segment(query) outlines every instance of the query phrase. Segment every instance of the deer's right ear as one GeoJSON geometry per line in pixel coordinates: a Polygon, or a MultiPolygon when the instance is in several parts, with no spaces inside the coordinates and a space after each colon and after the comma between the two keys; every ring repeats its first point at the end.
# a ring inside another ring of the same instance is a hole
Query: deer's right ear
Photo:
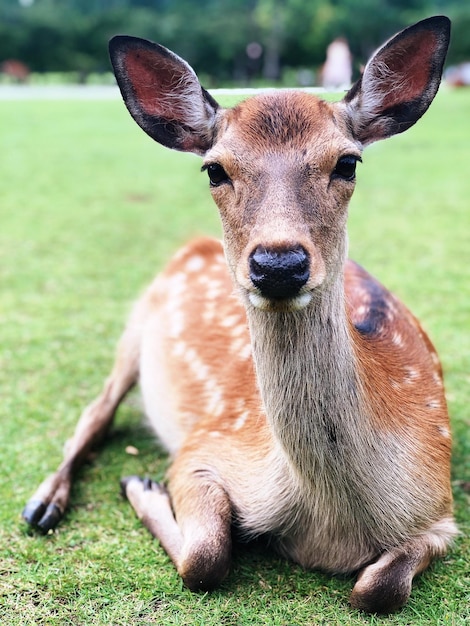
{"type": "Polygon", "coordinates": [[[147,134],[162,145],[178,150],[192,152],[203,155],[208,151],[213,142],[215,118],[219,105],[201,86],[194,71],[184,60],[162,46],[143,39],[126,36],[114,36],[109,43],[110,58],[123,99],[132,117],[147,134]]]}

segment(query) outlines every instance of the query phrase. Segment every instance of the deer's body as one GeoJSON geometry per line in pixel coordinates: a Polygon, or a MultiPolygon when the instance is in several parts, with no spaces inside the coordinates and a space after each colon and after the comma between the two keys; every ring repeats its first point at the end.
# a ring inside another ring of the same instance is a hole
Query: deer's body
{"type": "Polygon", "coordinates": [[[304,566],[334,572],[354,572],[364,567],[351,596],[352,605],[370,611],[391,611],[402,605],[409,595],[413,576],[423,570],[434,556],[443,554],[455,533],[449,475],[451,435],[438,356],[418,322],[398,300],[364,270],[347,259],[346,211],[354,186],[354,168],[364,145],[406,129],[426,110],[437,88],[448,38],[446,18],[433,18],[404,31],[378,52],[342,103],[328,104],[304,93],[286,92],[258,96],[225,112],[201,89],[192,71],[182,60],[161,47],[130,38],[116,38],[112,48],[113,63],[128,109],[145,131],[166,146],[203,154],[224,230],[224,244],[203,238],[182,249],[138,301],[120,345],[116,365],[100,397],[85,410],[61,468],[41,485],[24,512],[25,519],[46,529],[55,525],[65,509],[72,472],[109,425],[118,403],[139,378],[147,415],[172,457],[167,489],[134,476],[123,480],[123,489],[144,524],[159,539],[190,588],[212,588],[226,575],[230,565],[232,525],[245,539],[268,533],[282,553],[304,566]]]}
{"type": "MultiPolygon", "coordinates": [[[[233,521],[244,536],[272,533],[279,539],[279,549],[304,566],[336,572],[353,572],[383,551],[383,545],[396,546],[411,530],[419,535],[435,517],[436,484],[423,485],[420,476],[434,473],[436,467],[446,467],[450,438],[439,362],[417,321],[406,308],[361,268],[349,260],[344,274],[349,307],[341,295],[344,319],[325,309],[325,319],[314,319],[304,310],[295,313],[295,325],[282,313],[251,315],[250,324],[260,343],[254,350],[265,403],[272,420],[268,422],[256,381],[247,316],[228,274],[221,244],[213,240],[199,240],[183,249],[144,295],[142,309],[147,317],[141,337],[141,387],[146,411],[158,436],[175,458],[170,474],[170,483],[184,501],[190,472],[203,470],[220,479],[232,505],[233,521]],[[403,396],[400,414],[390,411],[383,400],[398,392],[403,396]],[[367,402],[356,371],[359,366],[375,397],[367,402]],[[410,348],[417,340],[423,342],[422,361],[411,360],[410,348]],[[426,452],[414,444],[424,425],[427,432],[426,452]],[[375,358],[359,364],[354,352],[373,351],[375,358]],[[336,393],[320,398],[315,390],[324,388],[327,380],[336,393]],[[345,348],[350,329],[356,342],[345,348]],[[421,407],[424,416],[417,420],[415,406],[421,407]],[[330,367],[319,372],[318,362],[330,367]]],[[[452,502],[445,473],[438,482],[444,486],[439,496],[444,511],[452,502]]],[[[432,529],[437,544],[452,526],[450,518],[432,529]]]]}

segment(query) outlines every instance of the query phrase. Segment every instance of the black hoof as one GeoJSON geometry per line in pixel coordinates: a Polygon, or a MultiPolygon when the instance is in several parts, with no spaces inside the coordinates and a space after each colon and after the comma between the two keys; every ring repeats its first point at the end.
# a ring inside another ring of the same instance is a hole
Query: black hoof
{"type": "Polygon", "coordinates": [[[55,528],[62,518],[63,513],[58,506],[52,503],[48,505],[41,501],[35,500],[30,500],[26,505],[22,513],[22,516],[29,525],[36,527],[43,532],[46,533],[50,530],[55,528]]]}
{"type": "Polygon", "coordinates": [[[63,514],[59,507],[52,503],[47,506],[45,513],[37,523],[37,527],[42,531],[46,533],[50,530],[54,529],[62,519],[63,514]]]}
{"type": "Polygon", "coordinates": [[[152,487],[156,484],[148,477],[145,477],[143,480],[143,485],[144,491],[150,491],[154,488],[152,487]]]}
{"type": "Polygon", "coordinates": [[[22,516],[25,521],[32,526],[35,526],[42,517],[46,509],[46,504],[41,501],[37,500],[29,500],[22,512],[22,516]]]}

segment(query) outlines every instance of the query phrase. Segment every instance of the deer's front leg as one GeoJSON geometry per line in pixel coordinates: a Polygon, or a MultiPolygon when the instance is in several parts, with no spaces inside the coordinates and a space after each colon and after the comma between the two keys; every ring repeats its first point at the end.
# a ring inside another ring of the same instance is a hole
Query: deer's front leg
{"type": "Polygon", "coordinates": [[[174,513],[167,489],[152,481],[133,476],[123,479],[121,483],[124,493],[131,503],[138,516],[153,536],[157,538],[173,562],[187,587],[192,590],[209,590],[217,586],[228,573],[231,561],[231,509],[228,497],[224,490],[204,473],[198,476],[195,472],[186,484],[181,498],[177,498],[174,513]]]}
{"type": "Polygon", "coordinates": [[[63,516],[68,504],[73,475],[85,461],[89,453],[104,437],[113,419],[116,410],[123,397],[136,382],[138,374],[138,357],[137,338],[132,328],[128,328],[121,339],[114,368],[99,397],[83,411],[71,440],[67,443],[63,461],[56,472],[45,479],[25,506],[22,515],[27,523],[45,532],[55,528],[63,516]]]}
{"type": "Polygon", "coordinates": [[[64,459],[56,472],[45,479],[27,503],[23,511],[22,516],[30,525],[38,527],[41,531],[46,532],[56,527],[63,516],[68,504],[73,475],[86,459],[88,454],[105,436],[124,391],[116,389],[116,381],[111,377],[107,382],[102,394],[91,404],[85,409],[80,418],[72,439],[67,443],[64,459]]]}

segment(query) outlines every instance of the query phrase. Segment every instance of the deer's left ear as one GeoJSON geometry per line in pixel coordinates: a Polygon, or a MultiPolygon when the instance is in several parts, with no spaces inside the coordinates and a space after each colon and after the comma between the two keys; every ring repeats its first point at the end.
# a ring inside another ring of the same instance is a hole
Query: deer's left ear
{"type": "Polygon", "coordinates": [[[183,59],[162,46],[140,38],[125,36],[117,36],[112,38],[109,44],[110,56],[114,71],[122,96],[131,115],[143,130],[156,141],[170,148],[204,155],[212,145],[215,120],[218,104],[201,86],[194,71],[183,59]]]}
{"type": "Polygon", "coordinates": [[[355,137],[364,145],[405,131],[417,121],[426,111],[438,90],[450,37],[450,20],[442,15],[423,20],[397,34],[377,51],[368,63],[361,78],[346,95],[343,102],[346,104],[355,137]]]}

